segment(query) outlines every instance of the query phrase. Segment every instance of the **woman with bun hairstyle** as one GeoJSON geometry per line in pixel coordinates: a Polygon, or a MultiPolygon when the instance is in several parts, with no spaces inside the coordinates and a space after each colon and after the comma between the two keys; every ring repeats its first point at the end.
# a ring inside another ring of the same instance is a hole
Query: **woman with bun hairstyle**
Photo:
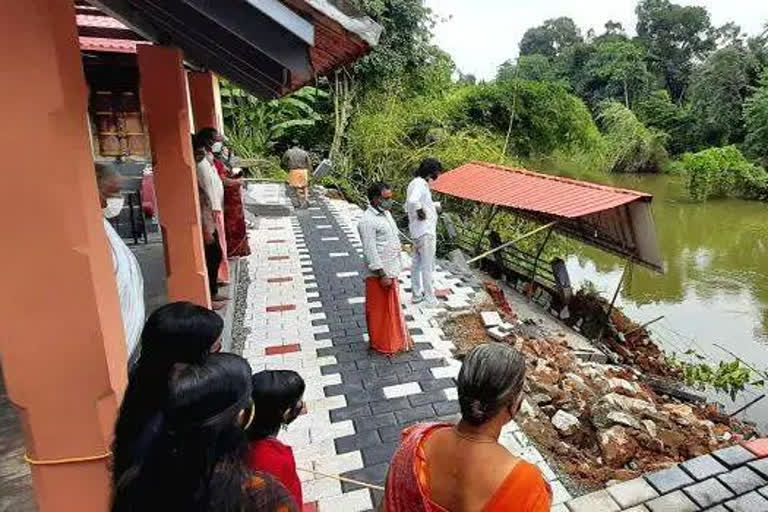
{"type": "Polygon", "coordinates": [[[496,512],[549,512],[551,504],[551,490],[537,467],[516,457],[498,442],[503,427],[513,419],[520,408],[525,374],[525,362],[523,356],[511,346],[499,343],[491,343],[476,347],[466,356],[458,378],[458,391],[461,419],[456,425],[444,423],[417,425],[404,431],[402,442],[391,461],[383,503],[385,512],[496,512]]]}

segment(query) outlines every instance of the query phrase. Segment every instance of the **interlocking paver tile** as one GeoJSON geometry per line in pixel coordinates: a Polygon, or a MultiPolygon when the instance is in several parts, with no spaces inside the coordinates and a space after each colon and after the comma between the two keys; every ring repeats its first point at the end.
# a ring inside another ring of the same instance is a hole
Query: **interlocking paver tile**
{"type": "Polygon", "coordinates": [[[726,467],[719,463],[715,458],[710,455],[703,455],[684,462],[679,466],[697,480],[703,480],[712,476],[729,471],[726,467]]]}
{"type": "Polygon", "coordinates": [[[650,501],[645,504],[652,512],[696,512],[700,508],[681,491],[676,491],[650,501]]]}
{"type": "Polygon", "coordinates": [[[608,487],[607,491],[622,508],[625,508],[640,504],[654,498],[658,497],[658,492],[654,489],[642,478],[638,478],[608,487]]]}
{"type": "Polygon", "coordinates": [[[594,492],[569,501],[566,504],[571,512],[619,512],[621,508],[607,491],[603,490],[594,492]]]}
{"type": "Polygon", "coordinates": [[[750,492],[730,501],[726,502],[725,505],[731,512],[747,512],[768,511],[768,500],[757,492],[750,492]]]}
{"type": "Polygon", "coordinates": [[[677,466],[669,468],[643,476],[660,494],[664,494],[680,488],[694,483],[694,481],[690,476],[677,466]]]}
{"type": "Polygon", "coordinates": [[[755,455],[741,445],[737,445],[718,450],[712,453],[712,455],[725,465],[731,468],[739,466],[748,461],[755,459],[755,455]]]}
{"type": "Polygon", "coordinates": [[[743,494],[763,486],[767,483],[765,479],[748,467],[744,466],[736,469],[728,473],[722,474],[716,477],[737,495],[743,494]]]}
{"type": "Polygon", "coordinates": [[[689,498],[703,508],[714,506],[731,498],[735,495],[714,477],[684,488],[683,490],[689,498]]]}

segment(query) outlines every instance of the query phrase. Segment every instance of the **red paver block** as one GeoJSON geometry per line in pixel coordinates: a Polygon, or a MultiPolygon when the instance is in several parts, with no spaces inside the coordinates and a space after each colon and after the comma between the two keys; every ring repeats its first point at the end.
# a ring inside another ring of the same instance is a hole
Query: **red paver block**
{"type": "Polygon", "coordinates": [[[296,305],[292,304],[288,304],[290,305],[277,305],[269,306],[266,308],[266,312],[270,313],[274,312],[278,312],[291,311],[296,309],[296,305]]]}
{"type": "Polygon", "coordinates": [[[453,292],[449,289],[438,289],[434,292],[436,297],[441,298],[445,298],[447,299],[452,293],[453,292]]]}
{"type": "Polygon", "coordinates": [[[312,503],[307,503],[303,504],[302,511],[303,512],[317,512],[318,508],[317,507],[317,502],[310,502],[312,503]]]}
{"type": "Polygon", "coordinates": [[[266,355],[277,355],[289,353],[297,352],[301,350],[299,344],[293,344],[289,345],[285,345],[266,347],[265,352],[266,355]]]}
{"type": "Polygon", "coordinates": [[[768,457],[768,438],[759,439],[743,443],[743,446],[758,457],[768,457]]]}
{"type": "Polygon", "coordinates": [[[283,256],[274,256],[268,257],[268,261],[278,261],[289,260],[290,258],[290,256],[285,255],[283,256]]]}
{"type": "Polygon", "coordinates": [[[281,244],[286,243],[286,240],[282,239],[277,239],[273,240],[268,240],[267,243],[270,244],[281,244]]]}
{"type": "Polygon", "coordinates": [[[266,282],[270,284],[281,283],[289,282],[293,281],[293,277],[277,277],[275,278],[268,278],[266,282]]]}

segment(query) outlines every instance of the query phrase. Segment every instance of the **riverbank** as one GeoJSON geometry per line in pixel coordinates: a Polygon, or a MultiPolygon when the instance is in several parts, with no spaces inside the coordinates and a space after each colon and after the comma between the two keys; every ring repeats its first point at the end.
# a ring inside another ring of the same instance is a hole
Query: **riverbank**
{"type": "MultiPolygon", "coordinates": [[[[497,340],[512,344],[526,355],[528,371],[525,400],[518,419],[519,426],[569,484],[569,489],[577,495],[599,489],[612,482],[628,480],[758,436],[750,425],[728,417],[713,403],[688,403],[671,395],[658,392],[658,387],[649,385],[648,375],[674,377],[675,370],[664,366],[660,349],[648,347],[639,360],[627,358],[620,365],[606,362],[617,357],[611,350],[602,360],[576,348],[565,325],[542,317],[545,313],[522,305],[514,291],[505,289],[511,308],[499,303],[500,295],[492,292],[493,302],[488,298],[479,299],[471,311],[447,320],[443,326],[446,336],[457,344],[456,356],[460,357],[475,345],[497,340]],[[493,325],[493,313],[499,313],[498,325],[493,325]],[[655,356],[656,364],[648,364],[655,356]]],[[[634,349],[646,343],[638,336],[634,349]]]]}

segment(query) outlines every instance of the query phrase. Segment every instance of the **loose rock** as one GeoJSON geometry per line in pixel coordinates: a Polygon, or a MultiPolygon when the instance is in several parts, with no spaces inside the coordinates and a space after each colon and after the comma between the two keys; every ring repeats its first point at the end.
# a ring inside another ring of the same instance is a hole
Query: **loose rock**
{"type": "Polygon", "coordinates": [[[579,420],[576,416],[559,409],[551,419],[552,424],[561,432],[566,435],[571,435],[577,432],[580,426],[579,420]]]}

